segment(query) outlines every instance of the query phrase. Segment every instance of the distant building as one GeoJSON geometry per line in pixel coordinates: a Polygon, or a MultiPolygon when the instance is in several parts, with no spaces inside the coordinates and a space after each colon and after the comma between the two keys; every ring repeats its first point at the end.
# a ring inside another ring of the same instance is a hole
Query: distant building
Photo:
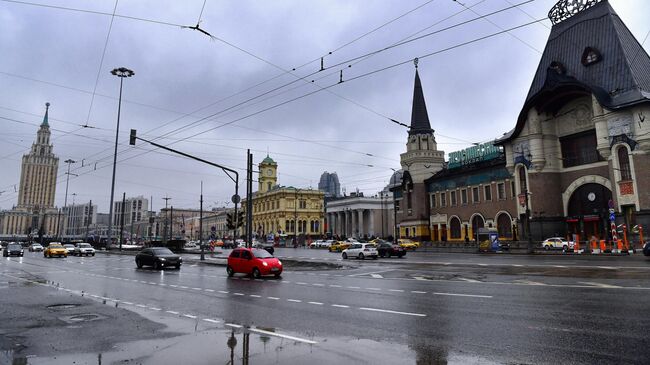
{"type": "MultiPolygon", "coordinates": [[[[270,234],[293,236],[305,236],[320,237],[324,232],[324,220],[323,216],[324,204],[324,193],[319,190],[280,186],[277,183],[277,163],[268,156],[259,164],[260,178],[259,190],[253,194],[253,224],[252,229],[253,233],[263,237],[270,234]]],[[[242,211],[246,209],[245,199],[242,203],[242,211]]]]}
{"type": "Polygon", "coordinates": [[[125,199],[124,204],[124,209],[122,206],[122,200],[114,201],[114,208],[113,221],[112,225],[115,227],[119,227],[122,223],[122,216],[124,213],[124,225],[131,225],[132,223],[141,221],[147,217],[146,213],[148,210],[149,200],[141,195],[137,197],[130,197],[125,199]]]}
{"type": "Polygon", "coordinates": [[[349,196],[332,200],[326,201],[326,219],[328,223],[327,230],[329,234],[334,235],[358,238],[371,237],[386,237],[394,235],[394,225],[393,202],[392,195],[387,191],[381,191],[378,196],[364,197],[362,193],[353,193],[349,196]]]}
{"type": "Polygon", "coordinates": [[[338,176],[336,172],[330,173],[326,171],[321,175],[318,187],[318,189],[324,192],[326,198],[336,198],[341,197],[341,191],[338,176]]]}
{"type": "Polygon", "coordinates": [[[90,205],[90,203],[84,204],[75,204],[63,208],[62,212],[62,216],[65,217],[64,222],[63,236],[86,236],[86,234],[90,232],[90,227],[94,228],[97,223],[97,205],[90,205]]]}
{"type": "Polygon", "coordinates": [[[2,236],[12,235],[23,238],[39,236],[53,236],[58,235],[59,219],[59,213],[54,204],[59,159],[53,152],[53,145],[49,143],[51,134],[48,119],[49,103],[46,103],[46,111],[35,140],[29,153],[23,155],[17,205],[11,210],[0,213],[0,232],[2,236]]]}

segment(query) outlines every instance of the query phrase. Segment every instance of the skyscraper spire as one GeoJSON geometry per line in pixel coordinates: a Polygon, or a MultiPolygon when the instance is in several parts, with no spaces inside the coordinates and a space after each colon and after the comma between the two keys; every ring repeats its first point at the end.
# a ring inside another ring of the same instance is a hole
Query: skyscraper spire
{"type": "Polygon", "coordinates": [[[48,118],[48,114],[50,103],[48,102],[46,102],[46,111],[41,126],[44,126],[49,127],[48,118]]]}
{"type": "Polygon", "coordinates": [[[409,135],[420,134],[428,134],[433,133],[429,120],[423,91],[418,71],[418,61],[417,58],[413,61],[416,69],[412,109],[411,126],[409,131],[409,135]]]}

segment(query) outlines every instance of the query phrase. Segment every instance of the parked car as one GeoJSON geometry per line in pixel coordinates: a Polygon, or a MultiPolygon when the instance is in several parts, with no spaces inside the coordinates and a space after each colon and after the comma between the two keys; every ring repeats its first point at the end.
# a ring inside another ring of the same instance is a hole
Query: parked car
{"type": "Polygon", "coordinates": [[[75,256],[80,256],[84,255],[89,256],[95,256],[95,249],[88,243],[77,243],[74,249],[73,254],[75,256]]]}
{"type": "Polygon", "coordinates": [[[38,243],[33,243],[35,244],[30,245],[28,249],[29,252],[41,252],[45,249],[44,248],[42,245],[38,243]]]}
{"type": "Polygon", "coordinates": [[[188,241],[190,242],[186,242],[184,246],[184,249],[194,249],[198,248],[197,243],[194,241],[188,241]]]}
{"type": "Polygon", "coordinates": [[[364,259],[364,261],[367,256],[373,259],[378,259],[378,253],[376,245],[373,243],[353,243],[350,247],[343,250],[342,254],[342,258],[346,259],[355,257],[359,259],[364,259]]]}
{"type": "Polygon", "coordinates": [[[61,257],[67,257],[68,253],[66,249],[61,243],[57,242],[52,242],[54,243],[51,243],[45,248],[44,253],[44,257],[48,258],[56,256],[61,257]]]}
{"type": "Polygon", "coordinates": [[[322,246],[323,241],[321,240],[315,240],[317,241],[313,241],[310,245],[309,243],[309,248],[321,248],[322,246]]]}
{"type": "Polygon", "coordinates": [[[389,242],[384,241],[376,243],[379,257],[389,257],[396,256],[399,258],[403,257],[406,253],[406,250],[402,247],[396,244],[393,244],[389,242]]]}
{"type": "Polygon", "coordinates": [[[270,242],[266,241],[268,242],[257,242],[252,245],[254,248],[263,249],[265,250],[272,255],[274,254],[274,245],[272,241],[270,242]]]}
{"type": "Polygon", "coordinates": [[[420,247],[420,246],[419,242],[413,241],[409,239],[398,239],[398,245],[402,247],[407,250],[411,250],[415,251],[416,249],[420,247]]]}
{"type": "Polygon", "coordinates": [[[650,242],[647,243],[646,242],[643,248],[643,254],[646,256],[650,256],[650,242]]]}
{"type": "Polygon", "coordinates": [[[541,243],[542,248],[548,251],[549,250],[560,249],[566,252],[566,251],[573,250],[575,243],[572,241],[567,241],[561,237],[552,237],[548,238],[541,243]]]}
{"type": "Polygon", "coordinates": [[[227,268],[226,268],[228,276],[232,276],[236,273],[241,273],[250,274],[257,279],[263,275],[275,275],[276,277],[280,277],[283,269],[281,261],[265,250],[257,248],[237,248],[232,251],[227,260],[227,268]]]}
{"type": "Polygon", "coordinates": [[[163,247],[153,247],[151,248],[145,248],[138,253],[135,258],[136,266],[141,269],[144,266],[153,266],[154,269],[158,270],[163,269],[166,267],[175,267],[176,269],[180,269],[182,262],[182,258],[167,248],[163,247]]]}
{"type": "Polygon", "coordinates": [[[16,256],[23,257],[24,253],[23,247],[18,243],[12,242],[7,245],[3,250],[3,257],[16,256]]]}
{"type": "Polygon", "coordinates": [[[63,245],[66,250],[68,255],[73,254],[74,254],[74,252],[75,246],[72,244],[65,244],[63,245]]]}
{"type": "Polygon", "coordinates": [[[335,241],[328,247],[328,251],[331,252],[341,252],[349,247],[353,243],[341,241],[335,241]]]}

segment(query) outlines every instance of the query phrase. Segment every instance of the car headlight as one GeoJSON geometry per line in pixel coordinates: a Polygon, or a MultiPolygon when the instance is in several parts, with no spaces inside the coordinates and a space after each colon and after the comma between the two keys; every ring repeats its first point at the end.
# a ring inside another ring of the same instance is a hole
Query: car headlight
{"type": "Polygon", "coordinates": [[[160,258],[160,261],[166,261],[166,259],[164,258],[160,258]]]}
{"type": "Polygon", "coordinates": [[[180,256],[178,260],[180,262],[182,262],[182,258],[180,256]]]}
{"type": "Polygon", "coordinates": [[[278,265],[280,265],[281,267],[282,263],[279,259],[278,261],[278,265]]]}
{"type": "Polygon", "coordinates": [[[268,263],[264,261],[262,264],[264,265],[262,266],[268,266],[268,263]]]}

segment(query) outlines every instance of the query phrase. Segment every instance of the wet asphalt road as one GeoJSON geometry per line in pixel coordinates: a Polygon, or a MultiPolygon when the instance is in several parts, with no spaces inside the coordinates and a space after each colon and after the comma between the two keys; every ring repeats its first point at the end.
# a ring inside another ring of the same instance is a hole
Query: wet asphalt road
{"type": "MultiPolygon", "coordinates": [[[[196,353],[197,332],[202,340],[239,338],[239,350],[246,341],[251,352],[260,354],[251,363],[317,363],[521,363],[529,364],[558,363],[594,364],[599,363],[647,363],[650,353],[647,337],[650,320],[645,314],[650,303],[650,263],[642,257],[589,258],[561,256],[536,257],[496,255],[438,254],[417,252],[400,259],[369,261],[346,261],[342,270],[285,271],[282,278],[256,280],[240,275],[227,279],[223,266],[186,263],[180,271],[136,269],[132,256],[99,254],[95,257],[46,259],[37,253],[29,253],[23,258],[1,259],[0,264],[0,293],[4,299],[12,287],[1,283],[24,280],[41,281],[40,289],[60,292],[133,312],[178,332],[194,333],[194,341],[176,341],[174,354],[185,354],[198,363],[204,362],[196,353]],[[272,357],[265,357],[267,344],[275,349],[272,357]]],[[[279,257],[302,257],[308,260],[339,262],[339,255],[318,250],[282,249],[277,251],[279,257]]],[[[97,363],[97,354],[87,354],[80,348],[68,355],[78,363],[97,363]]],[[[146,343],[140,347],[142,363],[156,362],[146,343]]],[[[46,354],[37,353],[26,363],[52,363],[46,354]]],[[[222,346],[217,363],[227,363],[229,350],[222,346]]],[[[101,333],[102,321],[92,323],[101,333]]],[[[114,355],[104,354],[104,363],[114,355]]],[[[131,348],[127,353],[136,353],[138,349],[131,348]]]]}

